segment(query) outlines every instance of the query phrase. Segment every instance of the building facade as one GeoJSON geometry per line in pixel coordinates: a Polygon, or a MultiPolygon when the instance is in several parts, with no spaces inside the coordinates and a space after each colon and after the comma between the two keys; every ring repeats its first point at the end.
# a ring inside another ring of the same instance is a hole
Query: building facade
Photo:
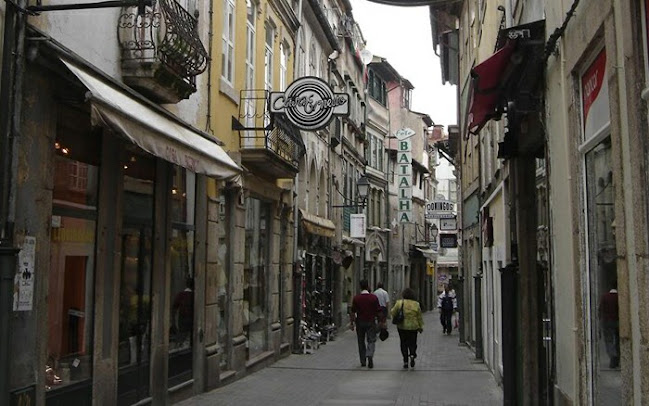
{"type": "Polygon", "coordinates": [[[647,79],[646,3],[641,1],[610,1],[587,5],[579,2],[519,1],[489,3],[480,1],[444,2],[431,8],[434,39],[444,57],[448,81],[458,77],[460,144],[456,157],[461,163],[463,206],[463,271],[480,275],[482,294],[474,304],[474,315],[482,314],[474,335],[482,338],[480,353],[503,384],[506,404],[643,404],[649,392],[644,378],[648,360],[642,354],[644,346],[647,291],[644,279],[647,217],[645,180],[647,115],[644,87],[647,79]],[[479,238],[480,252],[466,247],[470,211],[475,211],[467,196],[474,181],[481,192],[478,207],[482,229],[479,238]],[[456,35],[460,55],[448,49],[456,35]],[[490,97],[482,90],[498,88],[490,97]],[[503,122],[488,121],[503,116],[503,122]],[[457,65],[457,77],[450,71],[457,65]]]}

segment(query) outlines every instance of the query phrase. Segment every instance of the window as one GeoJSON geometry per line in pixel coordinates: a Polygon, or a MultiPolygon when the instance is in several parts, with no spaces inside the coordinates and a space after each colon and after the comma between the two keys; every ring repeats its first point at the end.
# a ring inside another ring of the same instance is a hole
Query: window
{"type": "Polygon", "coordinates": [[[270,204],[248,196],[246,200],[246,221],[244,267],[244,296],[243,300],[244,314],[243,327],[247,341],[246,346],[248,359],[254,358],[264,352],[267,346],[266,324],[267,302],[267,279],[268,245],[270,234],[270,204]]]}
{"type": "Polygon", "coordinates": [[[234,84],[234,49],[235,27],[235,5],[234,0],[224,0],[224,20],[222,44],[222,78],[230,84],[234,84]]]}
{"type": "Polygon", "coordinates": [[[179,166],[174,166],[171,194],[171,214],[172,226],[169,252],[171,273],[170,282],[171,301],[170,306],[170,327],[168,352],[169,386],[174,386],[193,379],[193,373],[194,289],[194,251],[195,207],[195,174],[179,166]]]}
{"type": "Polygon", "coordinates": [[[386,96],[386,86],[384,81],[370,69],[368,82],[370,97],[371,97],[382,105],[386,106],[387,101],[386,96]]]}
{"type": "Polygon", "coordinates": [[[317,76],[316,65],[316,51],[315,44],[313,41],[310,46],[309,59],[309,75],[317,76]]]}
{"type": "MultiPolygon", "coordinates": [[[[66,131],[58,135],[55,142],[53,204],[52,219],[57,218],[57,226],[53,224],[50,236],[50,268],[45,276],[48,280],[47,355],[45,386],[48,392],[63,388],[60,394],[75,390],[73,384],[92,379],[93,362],[94,284],[96,231],[99,167],[96,161],[101,144],[99,140],[66,131]]],[[[35,247],[26,239],[24,246],[26,252],[28,246],[35,247]]]]}
{"type": "Polygon", "coordinates": [[[412,91],[411,89],[403,88],[402,93],[402,107],[405,108],[410,109],[411,105],[411,97],[412,91]]]}
{"type": "Polygon", "coordinates": [[[280,91],[284,91],[286,89],[288,77],[288,73],[287,69],[288,63],[288,56],[289,52],[288,47],[284,43],[280,43],[280,82],[279,87],[280,85],[280,91]]]}
{"type": "Polygon", "coordinates": [[[264,88],[268,91],[272,91],[273,87],[273,58],[274,28],[268,21],[265,25],[265,54],[264,64],[265,68],[264,75],[264,88]]]}
{"type": "Polygon", "coordinates": [[[255,53],[256,31],[256,25],[257,9],[256,4],[249,0],[247,2],[247,13],[246,36],[246,79],[245,83],[246,89],[255,89],[255,53]]]}

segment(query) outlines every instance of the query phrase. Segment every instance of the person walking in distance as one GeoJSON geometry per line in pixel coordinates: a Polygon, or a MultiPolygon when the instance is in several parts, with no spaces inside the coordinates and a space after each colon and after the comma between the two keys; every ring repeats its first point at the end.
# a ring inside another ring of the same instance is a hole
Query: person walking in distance
{"type": "Polygon", "coordinates": [[[397,324],[398,333],[400,338],[400,347],[403,359],[403,368],[408,369],[408,360],[410,360],[410,367],[414,368],[417,355],[417,334],[422,333],[424,324],[420,305],[416,298],[415,292],[411,288],[406,288],[402,293],[402,299],[396,301],[390,312],[394,321],[400,312],[403,313],[403,320],[397,324]]]}
{"type": "Polygon", "coordinates": [[[383,318],[386,318],[387,316],[390,300],[388,292],[383,289],[383,283],[378,281],[377,285],[377,289],[372,293],[377,296],[380,305],[383,313],[383,318]]]}
{"type": "Polygon", "coordinates": [[[373,357],[375,349],[375,345],[378,331],[376,321],[383,322],[383,317],[381,313],[381,308],[377,296],[369,292],[369,284],[367,280],[360,280],[361,293],[353,297],[350,316],[351,330],[356,329],[361,366],[368,366],[368,368],[373,368],[373,357]]]}
{"type": "Polygon", "coordinates": [[[599,313],[606,347],[606,351],[609,357],[609,366],[611,369],[619,367],[620,358],[619,341],[619,318],[618,313],[619,311],[617,290],[615,286],[601,296],[599,306],[599,313]]]}
{"type": "Polygon", "coordinates": [[[444,284],[444,290],[438,297],[438,304],[437,306],[440,311],[440,320],[443,327],[443,334],[447,334],[450,335],[452,331],[452,325],[451,321],[453,312],[457,309],[457,304],[455,294],[450,291],[448,284],[444,284]]]}

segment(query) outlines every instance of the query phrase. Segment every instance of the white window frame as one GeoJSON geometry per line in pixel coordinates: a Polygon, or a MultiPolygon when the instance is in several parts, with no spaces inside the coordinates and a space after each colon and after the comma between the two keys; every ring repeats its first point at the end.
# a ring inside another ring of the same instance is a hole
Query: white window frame
{"type": "Polygon", "coordinates": [[[273,24],[268,20],[265,25],[265,35],[264,42],[265,46],[264,57],[264,86],[265,90],[269,91],[273,91],[273,72],[274,68],[273,64],[274,52],[273,48],[274,42],[275,28],[273,24]],[[268,42],[269,34],[270,32],[270,38],[272,42],[269,44],[268,42]]]}
{"type": "MultiPolygon", "coordinates": [[[[582,78],[586,71],[605,48],[603,45],[601,48],[594,52],[584,65],[577,78],[581,143],[578,147],[581,163],[583,217],[585,230],[584,237],[585,260],[583,262],[582,269],[586,283],[582,285],[584,289],[582,296],[584,305],[583,309],[588,316],[583,319],[585,332],[587,368],[589,378],[594,378],[596,371],[593,356],[596,343],[592,338],[592,311],[593,307],[592,296],[590,253],[590,231],[592,227],[588,219],[588,195],[587,174],[586,155],[605,140],[611,136],[611,125],[610,116],[608,123],[586,139],[584,128],[585,118],[583,114],[583,93],[582,78]]],[[[587,390],[588,403],[592,405],[595,401],[595,396],[597,389],[595,385],[595,379],[590,379],[587,390]]]]}
{"type": "Polygon", "coordinates": [[[222,77],[225,82],[233,86],[234,82],[234,74],[235,70],[234,61],[235,55],[236,9],[235,0],[224,0],[223,20],[224,22],[222,38],[222,77]],[[230,25],[230,16],[233,22],[230,25]]]}
{"type": "Polygon", "coordinates": [[[258,6],[253,0],[247,0],[247,4],[248,12],[246,22],[246,58],[245,62],[246,66],[246,84],[245,82],[246,89],[255,89],[255,71],[256,37],[256,23],[258,6]],[[248,16],[252,11],[252,20],[248,16]]]}
{"type": "Polygon", "coordinates": [[[280,62],[279,73],[280,77],[279,90],[283,92],[286,88],[288,79],[288,61],[289,55],[288,46],[284,42],[280,42],[280,62]]]}

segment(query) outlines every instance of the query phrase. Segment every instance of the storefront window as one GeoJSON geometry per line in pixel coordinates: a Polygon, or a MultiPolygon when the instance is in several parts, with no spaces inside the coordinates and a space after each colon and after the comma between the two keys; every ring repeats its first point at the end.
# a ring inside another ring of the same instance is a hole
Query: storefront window
{"type": "Polygon", "coordinates": [[[270,205],[254,198],[248,197],[246,203],[246,223],[244,277],[244,333],[247,338],[247,351],[248,359],[254,358],[266,350],[267,337],[266,326],[267,295],[266,288],[269,234],[270,205]]]}
{"type": "Polygon", "coordinates": [[[79,131],[60,131],[65,135],[57,135],[54,145],[54,181],[51,236],[50,241],[50,266],[48,278],[48,318],[47,345],[48,357],[45,367],[45,385],[49,398],[64,394],[69,399],[81,403],[89,401],[91,393],[90,384],[92,373],[95,253],[98,191],[100,137],[89,137],[79,131]],[[65,387],[63,391],[56,390],[65,387]]]}
{"type": "Polygon", "coordinates": [[[616,404],[622,397],[621,390],[618,305],[617,292],[617,281],[614,204],[615,196],[611,157],[611,142],[608,138],[586,154],[587,217],[588,221],[589,266],[591,299],[591,339],[593,343],[593,355],[596,378],[596,404],[603,405],[616,404]]]}
{"type": "Polygon", "coordinates": [[[123,211],[121,241],[121,261],[118,364],[119,368],[118,387],[118,404],[131,404],[149,396],[150,344],[151,319],[152,271],[153,248],[152,243],[153,228],[155,176],[155,159],[149,155],[139,154],[133,146],[124,158],[123,173],[123,211]]]}
{"type": "Polygon", "coordinates": [[[170,288],[171,293],[169,347],[169,385],[173,386],[192,379],[192,356],[194,321],[194,247],[195,201],[195,174],[181,167],[175,166],[171,192],[172,230],[170,249],[170,265],[171,269],[170,288]]]}

